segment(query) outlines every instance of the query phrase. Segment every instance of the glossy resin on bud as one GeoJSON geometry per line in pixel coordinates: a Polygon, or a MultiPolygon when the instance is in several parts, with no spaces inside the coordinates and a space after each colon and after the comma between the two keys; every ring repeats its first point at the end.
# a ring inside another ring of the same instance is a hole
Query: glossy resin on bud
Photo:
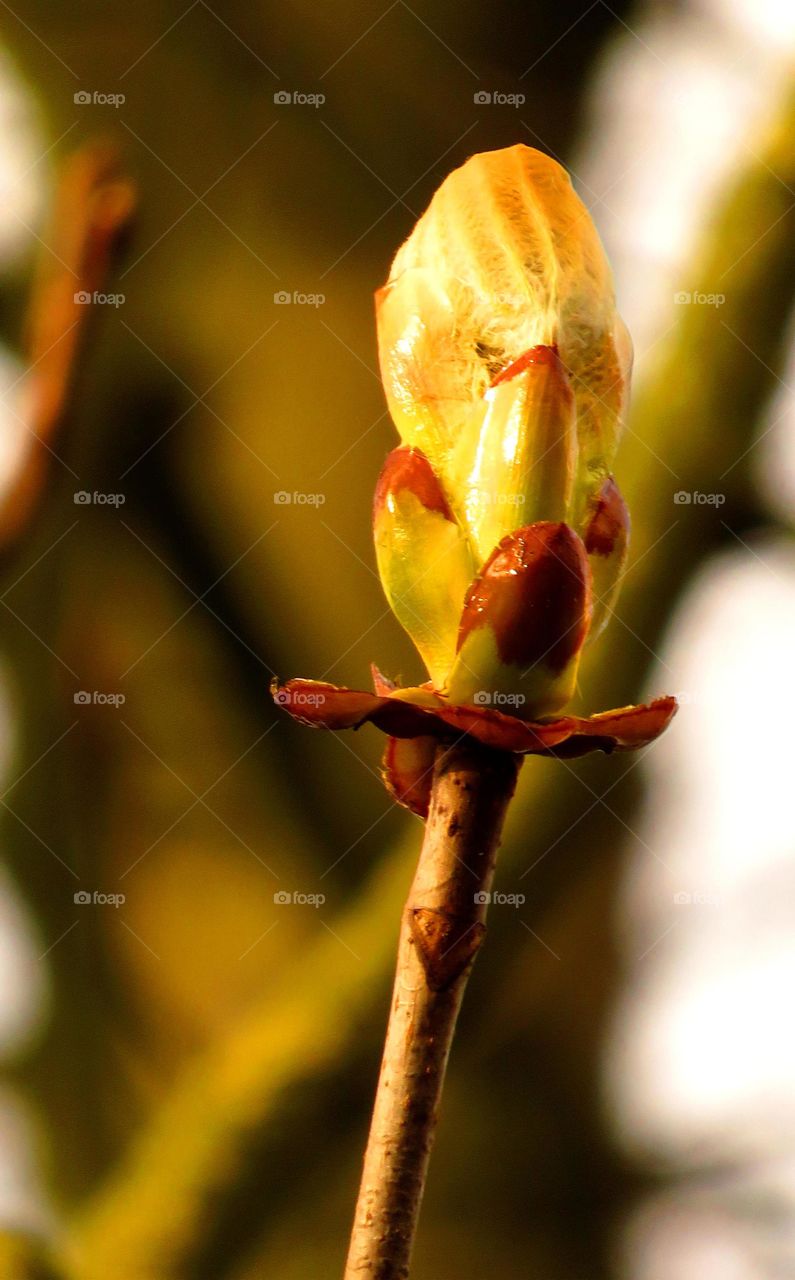
{"type": "Polygon", "coordinates": [[[459,629],[458,655],[447,690],[450,700],[497,706],[527,720],[559,711],[573,695],[580,652],[589,627],[591,608],[590,570],[583,542],[566,523],[538,522],[507,535],[495,549],[467,595],[459,629]]]}
{"type": "Polygon", "coordinates": [[[483,562],[506,534],[517,528],[542,519],[562,521],[568,516],[577,457],[575,401],[570,382],[554,347],[539,346],[532,348],[495,378],[472,417],[480,420],[463,433],[452,460],[452,492],[479,559],[483,562]]]}

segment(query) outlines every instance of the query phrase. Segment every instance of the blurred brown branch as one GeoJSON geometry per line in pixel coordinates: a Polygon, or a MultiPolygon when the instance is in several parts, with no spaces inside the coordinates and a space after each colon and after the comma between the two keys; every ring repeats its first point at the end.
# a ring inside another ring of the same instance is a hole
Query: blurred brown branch
{"type": "Polygon", "coordinates": [[[0,551],[5,550],[27,530],[42,500],[60,432],[63,427],[78,371],[78,359],[95,307],[94,295],[105,287],[116,260],[122,237],[128,226],[135,206],[135,187],[124,174],[117,148],[109,143],[99,142],[84,146],[69,159],[60,173],[49,225],[45,234],[26,319],[24,394],[22,417],[26,432],[24,453],[12,481],[0,499],[0,551]]]}

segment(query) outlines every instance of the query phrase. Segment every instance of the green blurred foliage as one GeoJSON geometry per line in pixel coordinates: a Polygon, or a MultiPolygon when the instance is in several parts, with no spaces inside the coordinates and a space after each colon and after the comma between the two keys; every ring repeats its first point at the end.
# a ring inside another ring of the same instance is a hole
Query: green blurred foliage
{"type": "MultiPolygon", "coordinates": [[[[621,23],[601,5],[556,47],[577,6],[351,5],[327,11],[313,6],[117,4],[52,5],[25,1],[5,33],[40,105],[47,143],[60,138],[47,165],[99,129],[120,138],[141,192],[140,219],[114,287],[127,302],[99,316],[60,453],[78,477],[54,462],[47,501],[23,546],[4,566],[8,606],[0,634],[13,689],[14,759],[3,843],[40,942],[53,992],[37,1044],[9,1072],[38,1099],[46,1180],[63,1224],[65,1271],[76,1280],[330,1279],[340,1273],[383,1029],[399,912],[420,830],[415,820],[391,807],[378,779],[379,735],[313,735],[274,713],[266,691],[272,671],[361,685],[372,659],[393,676],[419,677],[417,659],[388,612],[373,568],[369,499],[383,456],[394,443],[376,371],[372,292],[384,280],[392,254],[444,174],[473,151],[537,137],[565,158],[576,138],[587,68],[621,23]],[[527,93],[523,112],[474,110],[473,91],[483,85],[527,93]],[[75,488],[126,494],[123,508],[74,506],[75,488]],[[323,109],[273,103],[280,87],[327,94],[323,109]],[[124,691],[124,707],[74,705],[76,689],[124,691]],[[126,894],[122,909],[75,906],[81,888],[126,894]],[[123,108],[74,105],[77,88],[126,94],[123,108]],[[323,908],[278,906],[278,890],[325,893],[323,908]],[[278,290],[326,294],[319,308],[274,303],[278,290]],[[320,507],[273,502],[277,490],[323,493],[320,507]]],[[[495,920],[462,1020],[417,1254],[416,1280],[517,1275],[569,1280],[607,1275],[612,1223],[649,1174],[625,1166],[601,1116],[596,1070],[606,1014],[621,978],[611,914],[626,822],[639,792],[633,764],[591,759],[568,767],[532,760],[525,768],[501,863],[506,886],[554,844],[532,873],[525,920],[550,950],[516,921],[495,920]],[[605,810],[593,800],[622,776],[605,810]]],[[[684,528],[669,531],[673,487],[653,455],[704,489],[750,442],[773,377],[760,361],[738,361],[736,345],[706,308],[688,308],[638,396],[619,467],[634,518],[633,558],[617,625],[594,649],[583,679],[582,704],[597,710],[635,698],[677,592],[722,535],[717,527],[694,550],[684,528]]],[[[775,370],[795,279],[788,194],[760,161],[728,191],[691,277],[707,288],[760,230],[759,244],[737,266],[723,319],[775,370]]],[[[765,142],[767,164],[795,185],[789,111],[779,134],[765,142]]],[[[729,479],[749,523],[763,517],[743,465],[729,479]]],[[[9,339],[20,279],[6,287],[9,339]]],[[[18,1277],[23,1263],[5,1262],[0,1274],[18,1277]]]]}

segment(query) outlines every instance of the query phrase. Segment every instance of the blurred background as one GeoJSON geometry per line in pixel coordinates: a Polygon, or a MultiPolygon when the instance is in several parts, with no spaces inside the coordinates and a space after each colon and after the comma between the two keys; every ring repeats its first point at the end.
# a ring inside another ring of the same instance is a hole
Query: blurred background
{"type": "Polygon", "coordinates": [[[475,151],[526,142],[562,159],[604,238],[637,354],[633,408],[616,471],[633,513],[633,552],[615,617],[584,668],[578,706],[589,712],[672,691],[683,703],[671,731],[639,757],[526,762],[498,870],[498,888],[524,901],[495,908],[461,1021],[416,1253],[415,1280],[762,1280],[795,1275],[792,778],[795,455],[795,10],[784,0],[498,4],[393,0],[335,6],[109,0],[4,2],[0,58],[0,571],[0,803],[5,870],[0,881],[0,1276],[81,1280],[331,1280],[341,1274],[386,1017],[399,916],[421,834],[419,821],[390,804],[379,779],[380,735],[315,735],[274,712],[267,690],[273,672],[363,686],[371,659],[393,677],[419,678],[418,660],[383,601],[370,541],[370,493],[394,437],[377,374],[372,298],[397,248],[447,172],[475,151]],[[29,405],[50,350],[23,340],[47,307],[41,279],[76,281],[68,201],[53,224],[56,188],[73,152],[98,137],[115,142],[138,189],[138,214],[113,274],[73,319],[87,330],[68,408],[45,448],[34,446],[29,405]],[[35,464],[47,475],[20,517],[35,464]]]}

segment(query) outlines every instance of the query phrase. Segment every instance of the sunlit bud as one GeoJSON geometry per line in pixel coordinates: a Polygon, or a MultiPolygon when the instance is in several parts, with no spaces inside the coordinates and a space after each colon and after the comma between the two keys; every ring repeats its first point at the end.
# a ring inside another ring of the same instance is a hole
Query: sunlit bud
{"type": "Polygon", "coordinates": [[[388,461],[377,496],[375,526],[379,568],[388,599],[425,661],[433,683],[453,700],[516,695],[516,715],[546,714],[563,706],[574,690],[579,655],[595,606],[600,627],[613,603],[626,552],[628,518],[618,491],[607,483],[625,409],[631,360],[630,341],[617,314],[610,270],[592,221],[563,168],[548,156],[522,145],[474,156],[446,179],[394,259],[388,282],[377,296],[379,358],[389,407],[405,447],[388,461]]]}
{"type": "Polygon", "coordinates": [[[479,559],[483,561],[508,532],[541,519],[560,521],[566,518],[570,504],[577,449],[574,397],[569,380],[554,348],[538,345],[496,377],[476,412],[480,417],[479,431],[470,430],[462,435],[452,465],[452,488],[479,559]]]}
{"type": "Polygon", "coordinates": [[[431,679],[400,687],[374,670],[374,693],[299,679],[274,684],[273,696],[296,720],[333,729],[354,729],[369,721],[389,736],[383,774],[391,795],[421,817],[427,816],[439,743],[467,735],[493,751],[574,757],[593,751],[633,750],[656,740],[677,710],[672,697],[583,717],[560,713],[575,693],[581,651],[589,635],[598,633],[614,605],[626,558],[630,516],[611,472],[627,402],[631,362],[630,340],[616,310],[610,270],[591,218],[562,167],[541,152],[519,145],[474,156],[445,180],[393,261],[388,281],[376,295],[379,358],[387,403],[403,444],[388,456],[374,496],[374,535],[379,573],[390,605],[420,653],[431,679]]]}
{"type": "Polygon", "coordinates": [[[464,597],[475,571],[469,547],[426,457],[420,450],[403,447],[393,451],[387,459],[377,485],[373,513],[375,549],[380,577],[391,607],[417,647],[434,682],[442,685],[452,663],[464,597]]]}
{"type": "Polygon", "coordinates": [[[477,154],[446,178],[394,260],[387,285],[377,294],[379,357],[389,407],[404,442],[422,448],[457,510],[449,469],[463,434],[479,430],[477,411],[494,379],[533,347],[555,346],[573,387],[577,416],[579,485],[589,494],[595,477],[610,471],[626,399],[632,347],[616,311],[610,268],[589,213],[574,191],[567,172],[550,157],[523,145],[477,154]]]}

